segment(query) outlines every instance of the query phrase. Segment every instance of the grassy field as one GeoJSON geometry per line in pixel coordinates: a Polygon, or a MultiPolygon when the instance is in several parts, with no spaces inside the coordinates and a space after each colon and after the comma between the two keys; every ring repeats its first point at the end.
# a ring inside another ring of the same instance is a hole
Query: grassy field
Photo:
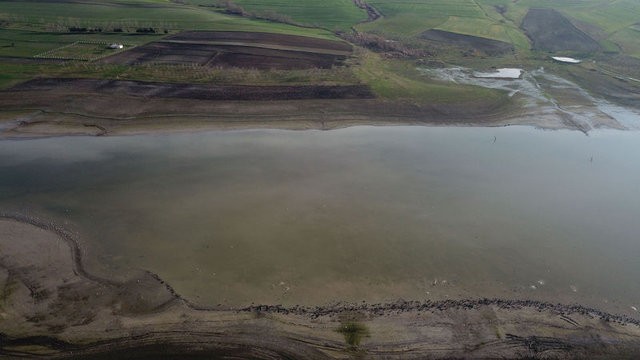
{"type": "Polygon", "coordinates": [[[607,52],[621,49],[633,56],[638,56],[639,39],[634,29],[640,21],[640,2],[633,0],[619,0],[615,1],[599,0],[569,1],[541,0],[450,0],[370,0],[369,2],[383,13],[384,18],[376,22],[357,25],[358,30],[374,33],[400,40],[414,39],[426,30],[435,29],[476,36],[512,43],[525,58],[531,45],[529,40],[520,27],[523,18],[530,8],[552,8],[558,10],[573,21],[575,25],[595,38],[607,52]]]}
{"type": "Polygon", "coordinates": [[[380,11],[384,16],[384,21],[359,25],[362,30],[375,32],[396,37],[415,36],[426,30],[442,25],[451,17],[478,18],[482,18],[483,14],[482,10],[476,3],[471,0],[426,0],[428,1],[412,0],[407,1],[401,0],[373,0],[368,2],[380,11]]]}
{"type": "Polygon", "coordinates": [[[109,33],[79,34],[72,33],[46,32],[28,30],[0,29],[0,56],[19,57],[31,57],[79,42],[106,43],[120,43],[132,45],[140,45],[161,38],[165,34],[143,34],[109,33]]]}
{"type": "MultiPolygon", "coordinates": [[[[587,32],[599,42],[605,50],[616,50],[617,46],[623,49],[636,49],[640,40],[637,36],[632,36],[629,30],[640,21],[640,2],[633,0],[618,0],[614,1],[600,0],[566,1],[544,0],[521,0],[516,2],[509,0],[478,0],[486,7],[492,7],[499,6],[505,9],[504,18],[519,26],[529,8],[551,8],[559,11],[569,18],[582,30],[587,32]]],[[[637,50],[632,50],[631,55],[638,56],[637,50]]]]}
{"type": "Polygon", "coordinates": [[[359,62],[354,68],[355,75],[364,83],[369,84],[378,96],[385,99],[408,101],[419,105],[428,103],[432,104],[436,103],[445,104],[476,101],[491,103],[499,103],[505,101],[506,94],[495,90],[472,86],[453,84],[443,84],[431,81],[423,76],[418,72],[414,63],[410,61],[398,61],[390,62],[383,59],[378,55],[369,51],[363,50],[358,58],[359,62]]]}
{"type": "Polygon", "coordinates": [[[90,61],[109,54],[103,44],[121,43],[133,46],[142,45],[182,30],[258,31],[299,35],[331,39],[338,39],[330,30],[348,31],[353,26],[360,31],[378,34],[388,38],[403,41],[411,46],[421,46],[420,34],[430,29],[435,29],[507,42],[516,46],[516,57],[509,54],[500,59],[468,58],[460,59],[460,50],[442,51],[437,54],[439,60],[469,65],[488,66],[492,64],[510,64],[516,60],[523,66],[548,55],[531,53],[529,40],[520,28],[522,19],[531,7],[551,7],[569,16],[579,28],[590,33],[609,51],[623,50],[627,54],[640,57],[640,29],[639,23],[640,3],[636,0],[590,0],[559,2],[555,0],[375,0],[368,0],[385,16],[374,22],[362,22],[368,15],[350,0],[313,1],[309,0],[233,0],[252,15],[288,19],[293,22],[321,27],[311,28],[226,14],[217,0],[110,0],[56,1],[37,0],[28,2],[16,1],[0,1],[0,57],[34,57],[45,54],[54,57],[86,60],[87,64],[30,64],[0,63],[0,88],[37,76],[89,77],[180,82],[198,82],[256,84],[301,83],[343,84],[368,83],[380,97],[388,99],[408,99],[415,102],[428,101],[456,101],[462,99],[484,99],[497,102],[501,93],[472,87],[433,83],[421,78],[415,71],[415,62],[389,59],[359,49],[351,67],[320,71],[269,71],[204,69],[191,67],[96,65],[90,61]],[[87,33],[69,32],[71,27],[101,30],[87,33]],[[139,33],[139,28],[153,28],[156,33],[139,33]]]}
{"type": "Polygon", "coordinates": [[[224,14],[217,8],[180,4],[157,0],[150,1],[130,0],[119,2],[89,0],[81,3],[37,1],[22,2],[0,1],[0,23],[3,28],[52,32],[64,32],[71,26],[108,29],[120,28],[128,33],[142,27],[152,27],[161,32],[188,29],[196,30],[257,31],[292,34],[328,38],[335,38],[333,34],[325,30],[299,27],[266,21],[248,19],[224,14]]]}
{"type": "MultiPolygon", "coordinates": [[[[593,35],[607,51],[622,49],[638,57],[638,41],[634,27],[639,22],[640,2],[633,0],[592,0],[560,2],[553,0],[523,0],[514,2],[510,0],[369,0],[385,17],[374,22],[362,23],[366,18],[366,12],[355,5],[352,0],[329,0],[320,2],[313,0],[236,0],[232,2],[254,15],[265,15],[332,30],[347,30],[353,26],[362,31],[375,33],[396,40],[414,40],[426,30],[434,29],[487,38],[512,43],[524,57],[531,45],[523,31],[518,27],[529,8],[554,8],[569,16],[582,29],[593,35]]],[[[160,33],[189,29],[258,31],[286,33],[329,38],[335,36],[326,30],[292,26],[280,23],[252,19],[224,14],[217,0],[186,0],[182,3],[159,0],[93,0],[66,3],[40,0],[27,2],[0,1],[0,55],[28,56],[50,50],[65,43],[82,40],[70,35],[56,37],[51,34],[64,32],[71,26],[106,29],[118,28],[130,33],[141,27],[153,27],[160,33]],[[26,31],[21,33],[8,33],[6,29],[26,31]],[[27,32],[29,30],[45,33],[27,32]]],[[[111,38],[136,45],[153,37],[132,37],[130,41],[113,34],[111,38]]],[[[101,41],[102,35],[86,34],[86,41],[101,41]]]]}
{"type": "MultiPolygon", "coordinates": [[[[233,3],[241,7],[246,11],[258,15],[267,15],[276,13],[297,23],[324,28],[332,30],[347,30],[352,26],[357,23],[367,19],[366,11],[355,6],[352,0],[299,0],[295,1],[289,0],[233,0],[233,3]]],[[[203,3],[211,2],[206,0],[190,0],[203,3]]]]}

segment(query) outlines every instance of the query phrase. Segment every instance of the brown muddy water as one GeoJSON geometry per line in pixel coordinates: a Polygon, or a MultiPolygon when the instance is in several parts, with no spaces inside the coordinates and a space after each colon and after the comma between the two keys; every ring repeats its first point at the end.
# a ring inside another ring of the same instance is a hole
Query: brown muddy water
{"type": "Polygon", "coordinates": [[[640,131],[593,131],[588,136],[576,131],[543,131],[530,128],[359,127],[330,131],[238,131],[98,138],[80,137],[0,141],[0,209],[49,217],[76,231],[84,249],[87,269],[99,275],[123,278],[145,269],[157,273],[190,301],[205,306],[238,306],[253,303],[321,305],[338,301],[380,301],[496,297],[578,303],[636,316],[640,299],[640,131]]]}

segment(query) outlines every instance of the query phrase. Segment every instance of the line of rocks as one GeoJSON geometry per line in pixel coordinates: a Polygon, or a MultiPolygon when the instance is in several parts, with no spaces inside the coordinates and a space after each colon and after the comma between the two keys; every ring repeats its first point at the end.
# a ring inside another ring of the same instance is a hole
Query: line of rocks
{"type": "Polygon", "coordinates": [[[560,316],[575,314],[597,318],[607,322],[613,322],[625,325],[629,324],[640,326],[640,320],[626,315],[611,314],[601,310],[576,304],[556,304],[534,300],[515,300],[491,298],[481,298],[477,299],[451,299],[435,301],[428,300],[423,302],[417,301],[408,301],[400,300],[396,302],[372,304],[364,303],[338,303],[327,306],[306,307],[297,305],[290,307],[279,305],[254,305],[237,310],[243,312],[288,314],[309,316],[314,319],[319,317],[352,312],[362,312],[380,316],[410,312],[461,310],[471,310],[487,306],[492,306],[506,310],[517,310],[525,308],[531,308],[540,312],[547,311],[553,312],[560,316]]]}

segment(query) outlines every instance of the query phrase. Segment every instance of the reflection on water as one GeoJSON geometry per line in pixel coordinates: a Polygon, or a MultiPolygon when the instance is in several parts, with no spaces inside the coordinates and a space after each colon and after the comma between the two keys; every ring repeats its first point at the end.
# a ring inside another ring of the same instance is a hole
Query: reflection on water
{"type": "Polygon", "coordinates": [[[125,277],[137,269],[148,269],[159,274],[190,300],[205,305],[262,303],[319,304],[342,300],[388,301],[400,298],[421,300],[451,297],[497,296],[575,302],[632,314],[631,306],[640,306],[639,230],[640,192],[640,132],[593,131],[588,137],[578,132],[507,128],[495,129],[402,127],[386,128],[361,127],[327,132],[244,131],[103,138],[64,138],[0,142],[0,208],[34,211],[74,225],[86,245],[89,270],[125,277]]]}

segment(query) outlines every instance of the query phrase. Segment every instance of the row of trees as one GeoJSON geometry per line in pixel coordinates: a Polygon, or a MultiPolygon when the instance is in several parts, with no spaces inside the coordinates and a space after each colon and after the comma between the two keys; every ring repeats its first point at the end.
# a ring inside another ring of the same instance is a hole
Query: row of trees
{"type": "Polygon", "coordinates": [[[45,30],[52,32],[64,32],[87,33],[112,32],[121,33],[168,33],[170,29],[177,27],[174,25],[164,23],[160,24],[147,23],[127,22],[90,23],[86,22],[70,21],[62,21],[46,23],[44,25],[45,30]]]}

